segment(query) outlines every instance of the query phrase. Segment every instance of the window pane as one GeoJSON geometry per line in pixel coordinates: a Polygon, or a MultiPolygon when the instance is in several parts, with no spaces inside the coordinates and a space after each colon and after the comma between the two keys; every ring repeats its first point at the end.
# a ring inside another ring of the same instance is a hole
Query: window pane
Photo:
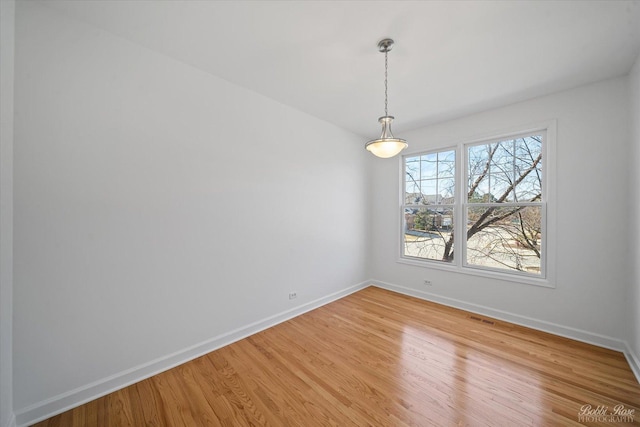
{"type": "Polygon", "coordinates": [[[469,203],[490,202],[491,187],[489,171],[491,149],[491,145],[477,145],[468,147],[468,175],[469,179],[468,184],[467,195],[469,203]]]}
{"type": "Polygon", "coordinates": [[[455,175],[455,151],[438,152],[438,178],[453,178],[455,175]]]}
{"type": "Polygon", "coordinates": [[[542,195],[542,135],[534,136],[519,139],[515,141],[515,158],[514,162],[515,170],[515,177],[523,177],[516,186],[515,191],[516,200],[521,201],[526,201],[539,200],[542,195]]]}
{"type": "Polygon", "coordinates": [[[521,202],[526,201],[540,201],[542,193],[541,188],[541,174],[539,170],[537,174],[536,171],[532,171],[532,172],[525,176],[521,182],[516,186],[516,200],[521,202]]]}
{"type": "Polygon", "coordinates": [[[420,156],[416,157],[410,157],[406,158],[405,163],[405,178],[406,182],[415,181],[420,181],[420,156]]]}
{"type": "Polygon", "coordinates": [[[468,202],[475,203],[530,201],[541,200],[542,178],[542,135],[534,135],[521,138],[471,146],[467,148],[468,160],[468,202]]]}
{"type": "Polygon", "coordinates": [[[467,240],[466,261],[468,265],[487,267],[512,271],[520,271],[541,275],[541,243],[542,206],[514,207],[472,207],[468,208],[467,225],[467,240]]]}
{"type": "Polygon", "coordinates": [[[455,185],[455,181],[452,177],[447,179],[440,179],[438,182],[438,191],[439,199],[438,204],[451,204],[455,203],[454,195],[455,185]]]}
{"type": "Polygon", "coordinates": [[[437,153],[434,153],[421,156],[421,179],[433,178],[437,178],[437,153]]]}
{"type": "Polygon", "coordinates": [[[433,207],[414,209],[405,209],[404,216],[404,236],[403,255],[412,257],[449,262],[453,261],[453,236],[454,212],[452,207],[442,207],[433,207]]]}
{"type": "Polygon", "coordinates": [[[405,204],[418,204],[421,198],[420,195],[420,188],[417,182],[411,182],[407,181],[405,184],[405,204]]]}
{"type": "Polygon", "coordinates": [[[432,179],[430,180],[421,181],[422,198],[421,203],[424,204],[437,204],[437,179],[432,179]]]}
{"type": "Polygon", "coordinates": [[[473,175],[480,176],[485,168],[487,163],[489,160],[489,152],[490,146],[486,145],[476,145],[468,147],[468,154],[469,176],[473,175]]]}
{"type": "Polygon", "coordinates": [[[490,189],[489,193],[484,195],[484,198],[489,202],[513,202],[513,184],[512,175],[504,173],[502,174],[491,174],[489,179],[490,185],[490,189]]]}

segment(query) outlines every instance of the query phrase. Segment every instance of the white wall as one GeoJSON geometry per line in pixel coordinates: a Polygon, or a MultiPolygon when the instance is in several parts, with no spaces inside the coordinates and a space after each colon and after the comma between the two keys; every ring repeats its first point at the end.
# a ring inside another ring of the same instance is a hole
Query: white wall
{"type": "Polygon", "coordinates": [[[185,349],[360,284],[365,280],[368,239],[366,162],[361,139],[346,131],[97,29],[69,19],[33,2],[18,2],[16,15],[15,160],[15,266],[14,325],[15,407],[20,421],[60,408],[69,394],[185,349]],[[290,291],[298,292],[296,301],[287,299],[290,291]],[[48,407],[47,398],[62,402],[48,407]]]}
{"type": "Polygon", "coordinates": [[[629,151],[627,79],[618,78],[428,127],[404,134],[412,149],[427,149],[441,147],[482,136],[552,119],[557,119],[557,182],[553,183],[557,193],[557,287],[553,289],[407,265],[398,263],[398,187],[400,162],[378,163],[372,172],[375,189],[372,225],[376,231],[373,242],[372,277],[396,288],[404,286],[404,291],[440,301],[460,305],[522,323],[609,345],[617,345],[623,337],[623,315],[630,271],[626,248],[628,234],[626,201],[630,187],[626,170],[626,161],[629,151]],[[425,277],[433,281],[433,287],[425,288],[422,284],[425,277]],[[420,293],[428,290],[432,295],[420,293]]]}
{"type": "Polygon", "coordinates": [[[13,271],[13,121],[14,46],[15,2],[11,0],[2,1],[0,3],[0,91],[1,95],[0,100],[0,427],[10,426],[13,422],[13,414],[12,315],[13,271]]]}
{"type": "MultiPolygon", "coordinates": [[[[629,91],[631,102],[630,110],[631,126],[631,143],[632,153],[628,167],[632,174],[629,200],[631,204],[630,213],[630,236],[628,244],[633,268],[630,284],[628,317],[627,324],[629,328],[628,335],[628,343],[631,351],[634,355],[636,369],[640,369],[640,250],[637,245],[640,240],[640,172],[638,166],[640,162],[640,55],[629,75],[629,91]]],[[[635,374],[640,375],[640,371],[635,374]]]]}
{"type": "Polygon", "coordinates": [[[29,2],[18,2],[16,13],[14,251],[11,255],[11,161],[11,119],[5,33],[13,21],[6,12],[14,3],[2,0],[2,224],[1,423],[11,422],[12,389],[5,379],[11,372],[11,302],[11,256],[14,262],[14,399],[20,424],[75,404],[92,393],[118,386],[142,373],[179,360],[251,325],[263,325],[329,296],[349,291],[369,277],[420,294],[424,277],[435,283],[428,298],[459,302],[578,332],[586,330],[588,336],[625,340],[640,355],[640,257],[633,244],[640,238],[639,203],[632,203],[633,215],[624,208],[630,189],[639,195],[640,177],[626,172],[630,138],[635,141],[633,159],[640,162],[640,66],[636,63],[634,77],[615,79],[402,134],[414,148],[426,149],[553,118],[558,119],[557,158],[557,288],[549,289],[397,264],[399,161],[373,159],[363,154],[361,138],[200,71],[29,2]],[[635,238],[628,244],[627,224],[634,224],[635,238]],[[582,188],[585,177],[594,181],[588,190],[582,188]],[[629,81],[634,109],[629,116],[629,81]],[[582,224],[597,224],[587,233],[582,232],[582,224]],[[299,295],[295,301],[286,298],[293,290],[299,295]],[[600,226],[604,210],[608,226],[600,226]]]}

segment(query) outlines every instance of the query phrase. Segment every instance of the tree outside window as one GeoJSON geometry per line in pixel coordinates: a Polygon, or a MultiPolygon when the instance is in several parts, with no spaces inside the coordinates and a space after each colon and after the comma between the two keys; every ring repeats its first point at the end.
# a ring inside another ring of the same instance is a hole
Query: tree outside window
{"type": "Polygon", "coordinates": [[[402,257],[440,262],[467,268],[475,268],[544,277],[544,231],[546,204],[543,183],[543,154],[545,131],[460,146],[463,166],[462,173],[456,174],[456,148],[404,157],[403,242],[402,257]],[[457,226],[465,230],[465,241],[459,241],[457,226]],[[464,181],[455,178],[459,175],[464,177],[464,181]]]}

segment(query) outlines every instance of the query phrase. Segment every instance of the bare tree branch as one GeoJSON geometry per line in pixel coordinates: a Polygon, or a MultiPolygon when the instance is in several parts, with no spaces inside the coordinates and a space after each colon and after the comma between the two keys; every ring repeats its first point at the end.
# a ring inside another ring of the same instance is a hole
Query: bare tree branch
{"type": "Polygon", "coordinates": [[[492,160],[500,144],[496,144],[495,148],[489,151],[489,156],[482,173],[479,175],[470,188],[468,194],[468,198],[472,198],[479,185],[486,176],[489,171],[492,160]]]}

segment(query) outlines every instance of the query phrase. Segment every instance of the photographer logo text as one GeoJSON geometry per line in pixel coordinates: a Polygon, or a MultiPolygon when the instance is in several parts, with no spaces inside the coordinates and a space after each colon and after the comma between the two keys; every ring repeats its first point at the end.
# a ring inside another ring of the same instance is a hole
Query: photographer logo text
{"type": "Polygon", "coordinates": [[[589,404],[585,404],[580,409],[578,413],[578,422],[605,422],[609,423],[620,422],[634,422],[635,414],[635,409],[627,408],[622,404],[615,405],[612,409],[604,405],[599,405],[595,407],[589,404]]]}

